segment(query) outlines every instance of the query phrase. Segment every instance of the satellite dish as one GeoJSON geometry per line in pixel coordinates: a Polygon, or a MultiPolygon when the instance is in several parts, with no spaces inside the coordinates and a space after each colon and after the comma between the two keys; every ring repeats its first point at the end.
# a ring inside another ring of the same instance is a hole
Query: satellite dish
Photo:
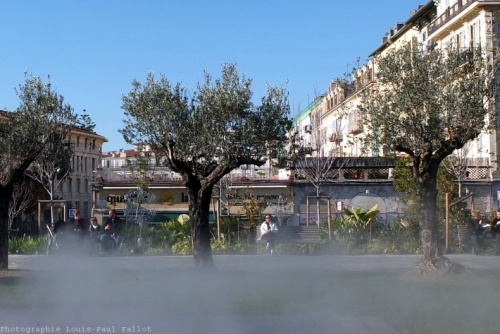
{"type": "Polygon", "coordinates": [[[178,218],[179,222],[183,223],[190,220],[190,219],[189,215],[185,214],[180,214],[178,218]]]}

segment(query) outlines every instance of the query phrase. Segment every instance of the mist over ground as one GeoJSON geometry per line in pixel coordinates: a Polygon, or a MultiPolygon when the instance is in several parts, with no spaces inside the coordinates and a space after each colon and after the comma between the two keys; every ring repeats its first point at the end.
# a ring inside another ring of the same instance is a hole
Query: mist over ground
{"type": "Polygon", "coordinates": [[[19,256],[11,257],[11,268],[27,269],[21,278],[0,278],[0,333],[17,328],[26,332],[41,328],[53,333],[59,327],[60,333],[79,332],[96,333],[100,332],[199,333],[419,333],[489,333],[498,332],[500,321],[498,313],[500,298],[500,258],[496,257],[460,255],[455,259],[473,269],[474,277],[448,279],[416,278],[406,274],[420,260],[418,256],[263,256],[215,256],[216,270],[212,272],[201,272],[193,268],[192,257],[123,257],[19,256]]]}

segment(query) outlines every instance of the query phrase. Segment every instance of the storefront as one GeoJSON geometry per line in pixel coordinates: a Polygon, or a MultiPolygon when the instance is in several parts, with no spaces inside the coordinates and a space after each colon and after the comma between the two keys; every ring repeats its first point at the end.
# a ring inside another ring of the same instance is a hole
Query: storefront
{"type": "MultiPolygon", "coordinates": [[[[258,203],[260,212],[264,214],[268,213],[281,216],[285,218],[292,214],[293,206],[293,192],[291,188],[285,185],[242,185],[229,187],[221,191],[219,196],[212,199],[210,207],[210,222],[217,222],[217,216],[237,216],[244,217],[246,213],[243,203],[258,203]]],[[[149,224],[158,224],[178,217],[182,214],[189,215],[188,202],[188,194],[186,188],[181,186],[150,186],[147,191],[152,195],[150,199],[140,204],[141,208],[155,210],[154,216],[149,220],[149,224]]],[[[124,216],[128,205],[135,205],[129,194],[138,188],[134,186],[112,185],[93,186],[94,196],[94,205],[92,212],[100,224],[107,218],[109,211],[114,208],[119,216],[124,216]]]]}

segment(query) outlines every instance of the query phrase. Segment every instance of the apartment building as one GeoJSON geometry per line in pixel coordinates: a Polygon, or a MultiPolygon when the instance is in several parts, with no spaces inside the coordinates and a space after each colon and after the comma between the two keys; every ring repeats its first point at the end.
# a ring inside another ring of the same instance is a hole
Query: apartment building
{"type": "Polygon", "coordinates": [[[95,181],[96,176],[96,172],[101,163],[102,149],[103,144],[108,141],[106,138],[91,131],[85,130],[78,128],[72,128],[69,134],[69,140],[73,148],[74,153],[71,164],[72,170],[70,174],[55,191],[55,197],[65,200],[68,209],[77,209],[81,211],[84,219],[90,218],[93,199],[93,195],[91,189],[91,183],[95,181]]]}
{"type": "MultiPolygon", "coordinates": [[[[500,8],[500,1],[486,0],[444,0],[440,1],[431,1],[412,10],[407,20],[395,23],[382,38],[380,46],[369,55],[371,60],[361,65],[348,81],[343,78],[333,80],[321,100],[324,110],[319,127],[324,128],[328,139],[324,150],[325,154],[362,159],[361,157],[383,157],[387,152],[374,141],[369,149],[361,146],[361,140],[365,133],[356,107],[359,100],[358,92],[360,88],[376,84],[376,64],[373,60],[406,43],[416,43],[426,48],[431,42],[441,48],[450,45],[463,48],[472,46],[484,48],[485,52],[497,52],[499,48],[499,22],[497,18],[500,8]]],[[[474,203],[482,212],[492,212],[500,206],[500,184],[497,173],[498,142],[497,133],[485,131],[458,153],[467,157],[467,173],[464,183],[467,190],[475,193],[474,203]]],[[[302,113],[300,121],[306,123],[313,119],[312,108],[307,107],[304,111],[309,111],[309,119],[302,113]]],[[[369,183],[371,179],[365,174],[364,180],[369,183]]],[[[303,127],[299,121],[298,126],[303,127]]]]}

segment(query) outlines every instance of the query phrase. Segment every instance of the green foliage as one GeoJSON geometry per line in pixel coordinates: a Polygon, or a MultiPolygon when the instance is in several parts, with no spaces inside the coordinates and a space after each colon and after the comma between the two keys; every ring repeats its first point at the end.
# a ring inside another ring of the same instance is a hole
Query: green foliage
{"type": "Polygon", "coordinates": [[[340,245],[343,249],[343,252],[347,254],[356,254],[365,252],[363,248],[367,245],[369,236],[366,223],[345,217],[340,218],[332,219],[332,228],[334,232],[335,239],[340,245]]]}
{"type": "MultiPolygon", "coordinates": [[[[191,251],[185,249],[186,245],[191,243],[190,235],[191,231],[190,222],[181,223],[178,219],[173,218],[168,222],[162,223],[156,226],[152,226],[142,229],[142,238],[146,239],[147,249],[147,254],[181,254],[188,253],[191,251]]],[[[132,224],[123,228],[122,233],[124,239],[121,246],[123,254],[132,252],[136,245],[136,242],[139,237],[139,228],[136,224],[132,224]]]]}
{"type": "Polygon", "coordinates": [[[387,224],[378,230],[376,236],[371,241],[367,247],[367,253],[374,254],[410,254],[421,253],[420,229],[417,222],[410,223],[409,226],[405,226],[399,219],[395,219],[391,224],[387,224]]]}
{"type": "MultiPolygon", "coordinates": [[[[28,168],[24,164],[34,162],[37,158],[45,161],[67,159],[66,155],[62,157],[56,156],[64,145],[68,131],[75,121],[75,115],[70,105],[65,103],[64,98],[53,90],[50,82],[45,85],[39,77],[34,77],[25,73],[25,84],[19,86],[16,92],[21,101],[19,107],[13,112],[6,114],[9,119],[9,123],[0,123],[0,167],[3,172],[0,175],[1,184],[6,184],[13,176],[14,171],[19,168],[28,168]]],[[[18,173],[15,178],[22,177],[22,173],[18,173]]],[[[67,165],[63,165],[59,168],[63,168],[67,165]]]]}
{"type": "MultiPolygon", "coordinates": [[[[397,160],[396,166],[393,172],[394,184],[394,188],[401,193],[400,198],[404,205],[404,213],[408,215],[419,217],[420,203],[420,199],[419,190],[415,180],[411,175],[411,159],[406,157],[397,160]]],[[[437,218],[439,222],[445,219],[446,205],[445,194],[450,193],[450,204],[459,199],[455,184],[455,176],[442,167],[439,167],[437,177],[437,188],[438,192],[437,203],[437,218]]],[[[458,204],[450,208],[450,217],[451,221],[463,221],[463,210],[466,205],[464,201],[462,204],[458,204]]]]}
{"type": "Polygon", "coordinates": [[[188,90],[179,83],[172,86],[166,77],[155,78],[153,73],[149,73],[144,84],[134,81],[132,90],[128,94],[123,96],[123,108],[127,117],[125,121],[125,128],[120,131],[129,144],[141,140],[147,141],[155,151],[167,152],[167,163],[175,172],[188,172],[201,178],[205,178],[219,166],[227,169],[219,172],[227,173],[245,163],[255,163],[261,165],[270,150],[277,146],[276,139],[281,136],[285,138],[289,109],[286,91],[282,88],[268,86],[267,94],[256,107],[252,101],[251,80],[239,75],[234,64],[223,64],[221,78],[214,81],[205,70],[205,80],[198,87],[193,95],[189,97],[188,90]]]}
{"type": "Polygon", "coordinates": [[[258,227],[260,223],[260,218],[262,215],[263,205],[266,205],[262,201],[255,197],[251,192],[245,198],[242,203],[242,205],[245,215],[249,221],[250,227],[258,227]]]}
{"type": "Polygon", "coordinates": [[[183,240],[174,244],[171,249],[172,254],[183,255],[188,255],[193,253],[192,244],[191,240],[183,240]]]}
{"type": "Polygon", "coordinates": [[[83,109],[84,114],[79,115],[77,114],[76,126],[84,130],[85,130],[93,132],[96,125],[95,122],[92,121],[91,117],[87,114],[85,109],[83,109]]]}
{"type": "Polygon", "coordinates": [[[226,254],[227,246],[227,245],[222,242],[218,241],[213,241],[211,244],[211,249],[213,254],[226,254]]]}
{"type": "Polygon", "coordinates": [[[375,222],[377,219],[377,215],[381,212],[377,209],[377,205],[375,205],[366,212],[362,209],[358,209],[351,212],[351,211],[344,207],[344,213],[347,220],[358,229],[362,229],[366,228],[369,224],[375,222]]]}
{"type": "Polygon", "coordinates": [[[180,243],[187,241],[191,242],[191,221],[184,222],[180,222],[177,218],[172,218],[169,222],[165,223],[161,223],[159,231],[163,237],[166,244],[171,249],[175,244],[180,243]]]}
{"type": "Polygon", "coordinates": [[[496,74],[498,70],[496,57],[486,60],[486,51],[479,48],[435,47],[426,49],[409,43],[375,58],[377,68],[376,77],[378,85],[373,85],[363,93],[360,108],[367,131],[367,144],[371,147],[374,142],[384,145],[392,152],[403,152],[422,159],[422,164],[426,165],[426,160],[435,156],[442,159],[472,139],[476,138],[486,127],[493,130],[496,124],[484,122],[496,119],[497,110],[494,101],[498,88],[496,74]]]}
{"type": "Polygon", "coordinates": [[[45,248],[47,244],[47,236],[40,237],[25,236],[21,237],[10,237],[9,240],[8,254],[38,254],[43,253],[45,248]]]}
{"type": "Polygon", "coordinates": [[[152,157],[152,152],[136,152],[135,159],[131,160],[128,158],[125,159],[127,167],[131,173],[134,177],[134,181],[133,182],[138,188],[146,190],[149,188],[149,183],[146,178],[148,174],[150,161],[151,155],[152,157]]]}
{"type": "Polygon", "coordinates": [[[326,220],[321,222],[320,229],[320,236],[324,240],[321,246],[321,252],[326,253],[361,254],[371,253],[375,254],[388,253],[392,254],[407,253],[417,253],[421,251],[420,234],[420,229],[418,223],[414,216],[410,219],[396,219],[390,223],[376,223],[377,216],[379,212],[375,206],[366,212],[360,209],[353,211],[345,210],[345,215],[339,218],[332,219],[332,229],[334,232],[334,240],[330,242],[326,240],[328,236],[328,228],[326,220]]]}

